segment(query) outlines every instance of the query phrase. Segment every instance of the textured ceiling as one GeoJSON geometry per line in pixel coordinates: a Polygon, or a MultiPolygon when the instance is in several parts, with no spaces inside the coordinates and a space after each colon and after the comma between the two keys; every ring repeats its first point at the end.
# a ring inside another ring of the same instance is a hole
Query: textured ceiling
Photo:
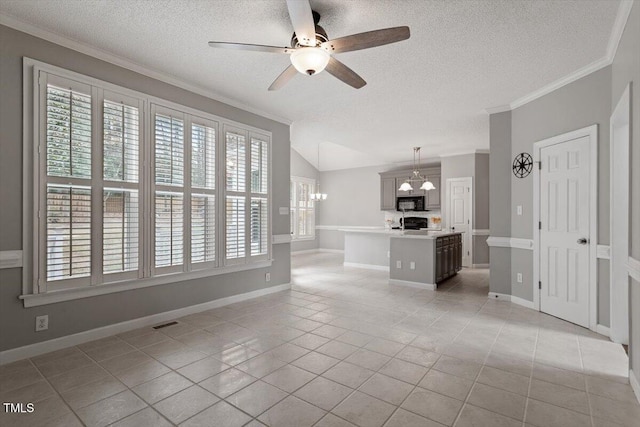
{"type": "Polygon", "coordinates": [[[380,28],[409,25],[412,38],[396,44],[336,56],[369,82],[362,90],[352,89],[326,73],[310,77],[300,75],[278,92],[267,92],[268,86],[289,63],[288,56],[208,48],[208,40],[288,46],[292,30],[284,0],[88,0],[0,1],[0,12],[13,18],[126,59],[291,121],[291,145],[313,164],[317,164],[317,147],[320,143],[322,170],[406,162],[412,160],[412,146],[422,146],[422,158],[489,148],[488,118],[484,108],[507,104],[604,57],[619,4],[618,0],[588,1],[449,0],[445,1],[407,0],[311,0],[312,8],[322,15],[320,23],[332,38],[380,28]]]}

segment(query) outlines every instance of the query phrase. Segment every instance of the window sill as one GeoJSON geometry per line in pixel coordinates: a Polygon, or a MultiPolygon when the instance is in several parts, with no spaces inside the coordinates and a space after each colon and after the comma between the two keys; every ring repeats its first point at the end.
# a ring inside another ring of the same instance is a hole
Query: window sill
{"type": "Polygon", "coordinates": [[[292,242],[303,241],[311,241],[316,239],[316,237],[314,236],[312,237],[303,237],[293,238],[293,236],[291,240],[292,242]]]}
{"type": "Polygon", "coordinates": [[[191,280],[200,278],[269,267],[272,265],[272,260],[267,260],[248,264],[244,264],[189,272],[168,274],[151,278],[129,280],[121,282],[114,282],[101,285],[55,291],[39,294],[30,294],[20,295],[19,299],[23,300],[24,307],[27,308],[73,300],[108,294],[133,290],[154,286],[191,280]]]}

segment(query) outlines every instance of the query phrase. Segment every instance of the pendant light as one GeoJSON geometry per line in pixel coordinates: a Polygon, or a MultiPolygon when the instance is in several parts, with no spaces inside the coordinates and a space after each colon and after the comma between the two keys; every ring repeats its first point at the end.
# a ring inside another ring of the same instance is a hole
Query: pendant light
{"type": "Polygon", "coordinates": [[[401,185],[398,190],[401,191],[412,191],[413,189],[412,182],[422,183],[420,187],[421,190],[425,190],[427,191],[436,189],[432,182],[429,181],[428,178],[422,177],[418,169],[418,165],[420,164],[420,147],[414,147],[413,160],[413,174],[406,180],[401,185]],[[419,161],[416,164],[416,155],[419,161]]]}
{"type": "MultiPolygon", "coordinates": [[[[319,201],[326,200],[327,198],[327,194],[320,191],[320,183],[318,179],[317,188],[317,192],[310,194],[310,200],[313,201],[319,201]]],[[[317,152],[318,156],[317,168],[319,173],[320,173],[320,144],[318,144],[317,152]]]]}

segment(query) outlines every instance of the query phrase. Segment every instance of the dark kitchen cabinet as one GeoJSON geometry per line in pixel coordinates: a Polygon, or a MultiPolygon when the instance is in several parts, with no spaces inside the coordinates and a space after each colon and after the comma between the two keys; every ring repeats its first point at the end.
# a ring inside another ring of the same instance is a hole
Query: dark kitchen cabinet
{"type": "Polygon", "coordinates": [[[456,274],[462,267],[462,241],[461,234],[454,234],[454,235],[439,237],[436,240],[436,258],[435,262],[436,272],[436,283],[439,283],[456,274]]]}

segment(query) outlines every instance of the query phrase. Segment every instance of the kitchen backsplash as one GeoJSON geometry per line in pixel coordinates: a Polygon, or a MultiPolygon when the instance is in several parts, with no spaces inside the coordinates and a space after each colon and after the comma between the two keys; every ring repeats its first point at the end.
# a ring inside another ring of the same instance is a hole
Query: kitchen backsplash
{"type": "MultiPolygon", "coordinates": [[[[441,210],[433,210],[424,212],[416,211],[406,212],[405,216],[408,217],[410,216],[415,217],[425,217],[429,219],[428,224],[428,228],[435,228],[440,229],[443,223],[436,223],[431,219],[434,217],[441,218],[441,210]]],[[[393,221],[392,226],[399,226],[400,224],[399,220],[402,218],[402,212],[397,212],[385,211],[385,223],[390,219],[393,221]]]]}

